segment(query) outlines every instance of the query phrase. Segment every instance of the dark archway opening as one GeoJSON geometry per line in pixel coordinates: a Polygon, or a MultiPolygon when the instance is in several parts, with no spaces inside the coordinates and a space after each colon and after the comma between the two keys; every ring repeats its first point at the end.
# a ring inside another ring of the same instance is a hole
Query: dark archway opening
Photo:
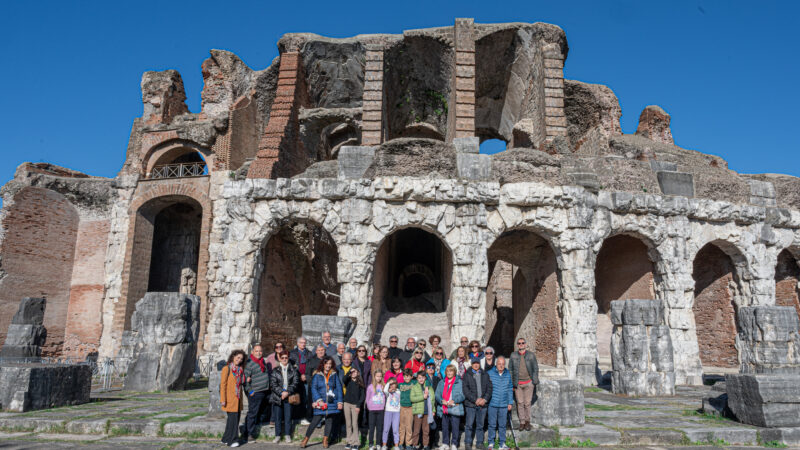
{"type": "Polygon", "coordinates": [[[777,306],[790,306],[795,308],[800,317],[800,268],[796,259],[789,250],[783,250],[778,256],[775,274],[776,289],[775,296],[777,306]]]}
{"type": "Polygon", "coordinates": [[[558,311],[559,295],[559,283],[556,256],[548,242],[535,233],[523,230],[513,230],[504,233],[493,243],[488,252],[490,278],[487,287],[487,321],[486,326],[488,342],[499,354],[507,355],[515,350],[515,340],[520,337],[525,338],[541,363],[550,366],[558,366],[561,329],[561,319],[558,311]]]}
{"type": "Polygon", "coordinates": [[[597,344],[600,367],[604,370],[611,370],[611,336],[614,330],[610,318],[611,302],[615,300],[638,299],[654,299],[654,265],[648,254],[648,247],[643,241],[635,237],[627,235],[618,235],[607,238],[604,242],[597,256],[595,272],[595,298],[598,306],[597,321],[597,344]]]}
{"type": "Polygon", "coordinates": [[[148,287],[147,292],[177,292],[195,294],[197,283],[197,274],[202,212],[199,206],[186,203],[176,203],[163,209],[155,216],[154,223],[148,287]]]}
{"type": "Polygon", "coordinates": [[[735,316],[736,310],[732,288],[738,287],[739,281],[735,266],[730,256],[716,245],[708,243],[698,252],[693,263],[693,278],[695,282],[693,311],[696,325],[696,330],[701,362],[704,367],[735,368],[739,366],[738,353],[735,347],[737,328],[735,316]]]}
{"type": "Polygon", "coordinates": [[[308,223],[293,223],[283,227],[269,239],[262,251],[260,276],[258,284],[258,324],[261,331],[261,344],[268,349],[272,349],[275,342],[280,341],[289,347],[302,333],[302,324],[301,319],[303,315],[334,315],[338,314],[340,288],[337,277],[338,250],[333,239],[321,226],[308,223]]]}

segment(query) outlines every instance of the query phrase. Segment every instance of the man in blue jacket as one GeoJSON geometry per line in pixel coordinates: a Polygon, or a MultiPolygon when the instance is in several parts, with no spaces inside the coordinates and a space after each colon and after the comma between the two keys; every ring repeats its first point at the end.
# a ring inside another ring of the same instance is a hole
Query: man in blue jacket
{"type": "Polygon", "coordinates": [[[493,394],[493,388],[491,382],[487,373],[481,369],[481,359],[474,356],[471,360],[471,368],[466,370],[462,378],[463,387],[465,412],[465,450],[471,450],[472,446],[472,438],[475,437],[476,449],[480,450],[484,448],[483,444],[484,434],[484,426],[488,410],[488,406],[493,394]]]}
{"type": "Polygon", "coordinates": [[[495,432],[497,433],[498,445],[498,450],[505,450],[509,448],[505,445],[507,420],[508,414],[512,409],[513,403],[513,387],[510,373],[506,368],[506,359],[502,356],[498,356],[495,361],[495,367],[488,371],[493,390],[488,410],[488,437],[490,450],[494,448],[495,432]]]}

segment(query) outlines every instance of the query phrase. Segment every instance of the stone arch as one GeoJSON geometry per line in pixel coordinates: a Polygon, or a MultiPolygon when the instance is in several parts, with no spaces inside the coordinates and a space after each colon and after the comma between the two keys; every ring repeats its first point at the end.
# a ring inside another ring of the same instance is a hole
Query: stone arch
{"type": "Polygon", "coordinates": [[[726,241],[717,239],[705,244],[693,255],[693,268],[692,275],[695,282],[692,310],[694,315],[700,359],[704,372],[721,368],[733,369],[739,367],[738,354],[735,345],[738,325],[736,319],[736,311],[739,306],[743,306],[741,299],[742,293],[742,270],[746,265],[745,257],[736,246],[726,241]]]}
{"type": "Polygon", "coordinates": [[[428,226],[412,224],[391,229],[376,245],[372,260],[373,271],[369,281],[371,285],[373,334],[383,342],[392,334],[398,334],[397,330],[404,330],[403,334],[418,332],[428,335],[434,332],[442,337],[442,342],[449,342],[450,328],[452,322],[453,306],[450,301],[453,273],[453,253],[450,245],[440,233],[428,226]],[[410,292],[401,284],[408,280],[407,275],[413,273],[425,280],[429,288],[418,285],[410,292]]]}
{"type": "Polygon", "coordinates": [[[154,168],[159,165],[168,164],[172,163],[181,158],[191,155],[199,155],[206,163],[207,173],[211,172],[213,165],[214,154],[211,150],[192,141],[181,139],[171,139],[153,146],[146,151],[142,161],[142,175],[149,178],[154,168]]]}
{"type": "Polygon", "coordinates": [[[273,347],[274,343],[280,341],[289,346],[302,331],[302,315],[337,315],[340,302],[340,285],[338,279],[339,247],[332,235],[323,225],[311,220],[286,217],[280,219],[269,229],[255,254],[256,259],[253,290],[255,294],[254,305],[257,317],[258,343],[268,349],[273,347]]]}
{"type": "Polygon", "coordinates": [[[561,366],[563,362],[561,343],[562,317],[560,313],[561,295],[561,272],[559,268],[558,251],[550,239],[528,228],[520,227],[506,230],[498,236],[487,249],[487,258],[489,262],[489,277],[486,289],[487,341],[499,354],[509,354],[515,349],[514,343],[519,336],[525,338],[541,363],[553,366],[561,366]]]}
{"type": "Polygon", "coordinates": [[[657,253],[651,241],[640,234],[631,232],[620,232],[606,237],[595,257],[595,299],[597,303],[597,349],[601,369],[611,369],[610,345],[613,328],[610,318],[611,302],[615,300],[634,299],[656,299],[656,269],[657,253]]]}
{"type": "Polygon", "coordinates": [[[61,352],[65,334],[75,252],[80,220],[78,209],[63,195],[53,190],[27,185],[14,194],[12,199],[5,204],[1,215],[2,221],[0,232],[0,344],[4,343],[8,326],[23,297],[45,297],[47,301],[44,320],[48,335],[42,351],[44,356],[52,356],[61,352]]]}
{"type": "Polygon", "coordinates": [[[790,247],[782,250],[778,255],[777,259],[775,273],[775,306],[790,306],[795,308],[800,316],[800,260],[798,257],[800,250],[796,247],[790,247]]]}
{"type": "Polygon", "coordinates": [[[150,286],[151,260],[156,229],[160,213],[178,204],[183,204],[199,213],[199,232],[195,278],[193,293],[201,298],[200,323],[200,342],[204,338],[208,308],[208,284],[206,275],[208,267],[208,241],[211,224],[211,211],[209,197],[197,186],[158,180],[140,184],[141,191],[135,196],[128,209],[129,221],[122,278],[122,283],[120,299],[114,306],[114,317],[112,325],[112,334],[118,344],[123,331],[130,328],[130,317],[134,310],[136,302],[144,296],[150,286]]]}

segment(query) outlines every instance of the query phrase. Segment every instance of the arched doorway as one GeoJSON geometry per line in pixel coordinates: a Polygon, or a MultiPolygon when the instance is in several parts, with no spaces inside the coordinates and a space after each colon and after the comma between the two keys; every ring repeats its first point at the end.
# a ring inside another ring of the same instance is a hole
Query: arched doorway
{"type": "Polygon", "coordinates": [[[739,279],[734,262],[729,255],[714,243],[707,243],[697,254],[693,263],[693,278],[695,282],[693,310],[700,358],[704,373],[714,372],[718,369],[734,369],[739,367],[738,353],[735,347],[735,340],[737,332],[735,294],[739,287],[739,279]]]}
{"type": "Polygon", "coordinates": [[[541,364],[557,367],[560,363],[560,348],[561,320],[558,312],[559,294],[559,285],[556,256],[550,244],[540,236],[527,230],[511,230],[500,235],[488,250],[490,276],[487,288],[487,317],[486,326],[488,342],[499,354],[508,355],[515,350],[515,340],[520,337],[525,338],[531,350],[535,352],[541,364]]]}
{"type": "Polygon", "coordinates": [[[262,251],[257,285],[258,325],[261,331],[261,344],[270,351],[276,341],[282,341],[289,349],[302,333],[302,315],[334,315],[338,314],[340,288],[337,277],[338,252],[335,242],[328,232],[317,224],[296,222],[285,225],[269,238],[262,251]]]}
{"type": "Polygon", "coordinates": [[[597,345],[600,367],[603,371],[611,369],[611,361],[610,346],[613,329],[610,318],[611,302],[615,300],[632,299],[654,299],[654,265],[648,253],[648,247],[641,239],[628,235],[615,235],[605,240],[597,256],[595,271],[595,298],[598,306],[597,321],[597,345]]]}
{"type": "Polygon", "coordinates": [[[388,235],[377,252],[373,274],[373,323],[377,323],[375,336],[383,342],[388,342],[389,336],[396,334],[402,338],[410,336],[427,338],[430,334],[439,334],[442,338],[442,342],[449,342],[450,287],[452,275],[452,256],[449,250],[437,236],[419,228],[406,228],[388,235]]]}
{"type": "Polygon", "coordinates": [[[800,267],[797,260],[789,250],[785,248],[778,256],[775,274],[775,280],[776,284],[775,293],[775,304],[778,306],[790,306],[795,308],[800,316],[800,267]]]}

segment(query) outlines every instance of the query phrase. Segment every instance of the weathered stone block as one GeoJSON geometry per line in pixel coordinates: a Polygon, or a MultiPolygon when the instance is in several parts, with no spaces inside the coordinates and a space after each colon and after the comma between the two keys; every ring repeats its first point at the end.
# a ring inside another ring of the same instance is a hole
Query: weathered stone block
{"type": "Polygon", "coordinates": [[[308,345],[312,347],[318,345],[322,342],[321,338],[324,331],[330,331],[332,338],[332,342],[347,342],[355,330],[356,323],[356,319],[352,317],[331,316],[323,315],[305,315],[301,317],[302,323],[302,335],[306,337],[308,345]]]}
{"type": "Polygon", "coordinates": [[[660,171],[656,172],[658,183],[663,194],[682,196],[691,198],[694,197],[694,186],[692,174],[688,173],[668,171],[660,171]]]}
{"type": "Polygon", "coordinates": [[[663,304],[660,300],[649,300],[633,299],[612,301],[611,320],[615,327],[611,339],[612,379],[612,392],[629,395],[644,396],[674,395],[675,378],[673,349],[669,327],[663,324],[664,317],[663,304]]]}
{"type": "Polygon", "coordinates": [[[13,317],[7,331],[6,339],[0,352],[0,357],[11,358],[35,358],[41,356],[41,347],[45,343],[47,332],[43,325],[44,313],[47,299],[26,297],[20,303],[18,310],[13,317]]]}
{"type": "Polygon", "coordinates": [[[583,385],[576,380],[542,380],[537,387],[533,406],[531,410],[531,422],[546,426],[581,426],[585,424],[583,385]]]}
{"type": "Polygon", "coordinates": [[[657,160],[653,160],[655,159],[649,161],[652,171],[677,171],[677,164],[673,162],[669,162],[657,160]]]}
{"type": "Polygon", "coordinates": [[[457,162],[458,176],[469,180],[482,180],[490,178],[491,174],[492,160],[491,156],[487,155],[468,153],[456,153],[457,162]]]}
{"type": "Polygon", "coordinates": [[[43,322],[46,305],[46,298],[40,298],[24,297],[20,303],[18,310],[13,317],[11,322],[12,324],[27,325],[43,325],[43,322]]]}
{"type": "Polygon", "coordinates": [[[157,391],[182,390],[194,371],[199,329],[199,314],[200,298],[194,295],[162,292],[149,292],[136,305],[136,309],[131,320],[131,326],[135,333],[136,339],[132,357],[125,380],[125,389],[137,391],[157,391]]]}
{"type": "Polygon", "coordinates": [[[739,422],[764,427],[791,427],[800,426],[800,376],[794,375],[767,375],[731,374],[726,376],[726,382],[729,407],[739,422]]]}
{"type": "Polygon", "coordinates": [[[736,339],[736,346],[739,351],[740,373],[789,374],[800,374],[800,325],[796,311],[793,307],[770,306],[740,307],[737,313],[739,332],[736,339]]]}
{"type": "Polygon", "coordinates": [[[461,137],[459,138],[454,138],[453,141],[457,153],[461,153],[478,154],[480,147],[480,139],[477,137],[461,137]]]}
{"type": "Polygon", "coordinates": [[[342,146],[339,151],[337,159],[338,161],[338,178],[342,179],[355,178],[362,178],[365,172],[373,162],[375,155],[375,148],[367,146],[342,146]]]}
{"type": "Polygon", "coordinates": [[[81,365],[26,363],[24,364],[11,364],[0,366],[0,406],[3,410],[19,412],[86,403],[90,401],[91,381],[91,368],[87,365],[81,365]]]}

